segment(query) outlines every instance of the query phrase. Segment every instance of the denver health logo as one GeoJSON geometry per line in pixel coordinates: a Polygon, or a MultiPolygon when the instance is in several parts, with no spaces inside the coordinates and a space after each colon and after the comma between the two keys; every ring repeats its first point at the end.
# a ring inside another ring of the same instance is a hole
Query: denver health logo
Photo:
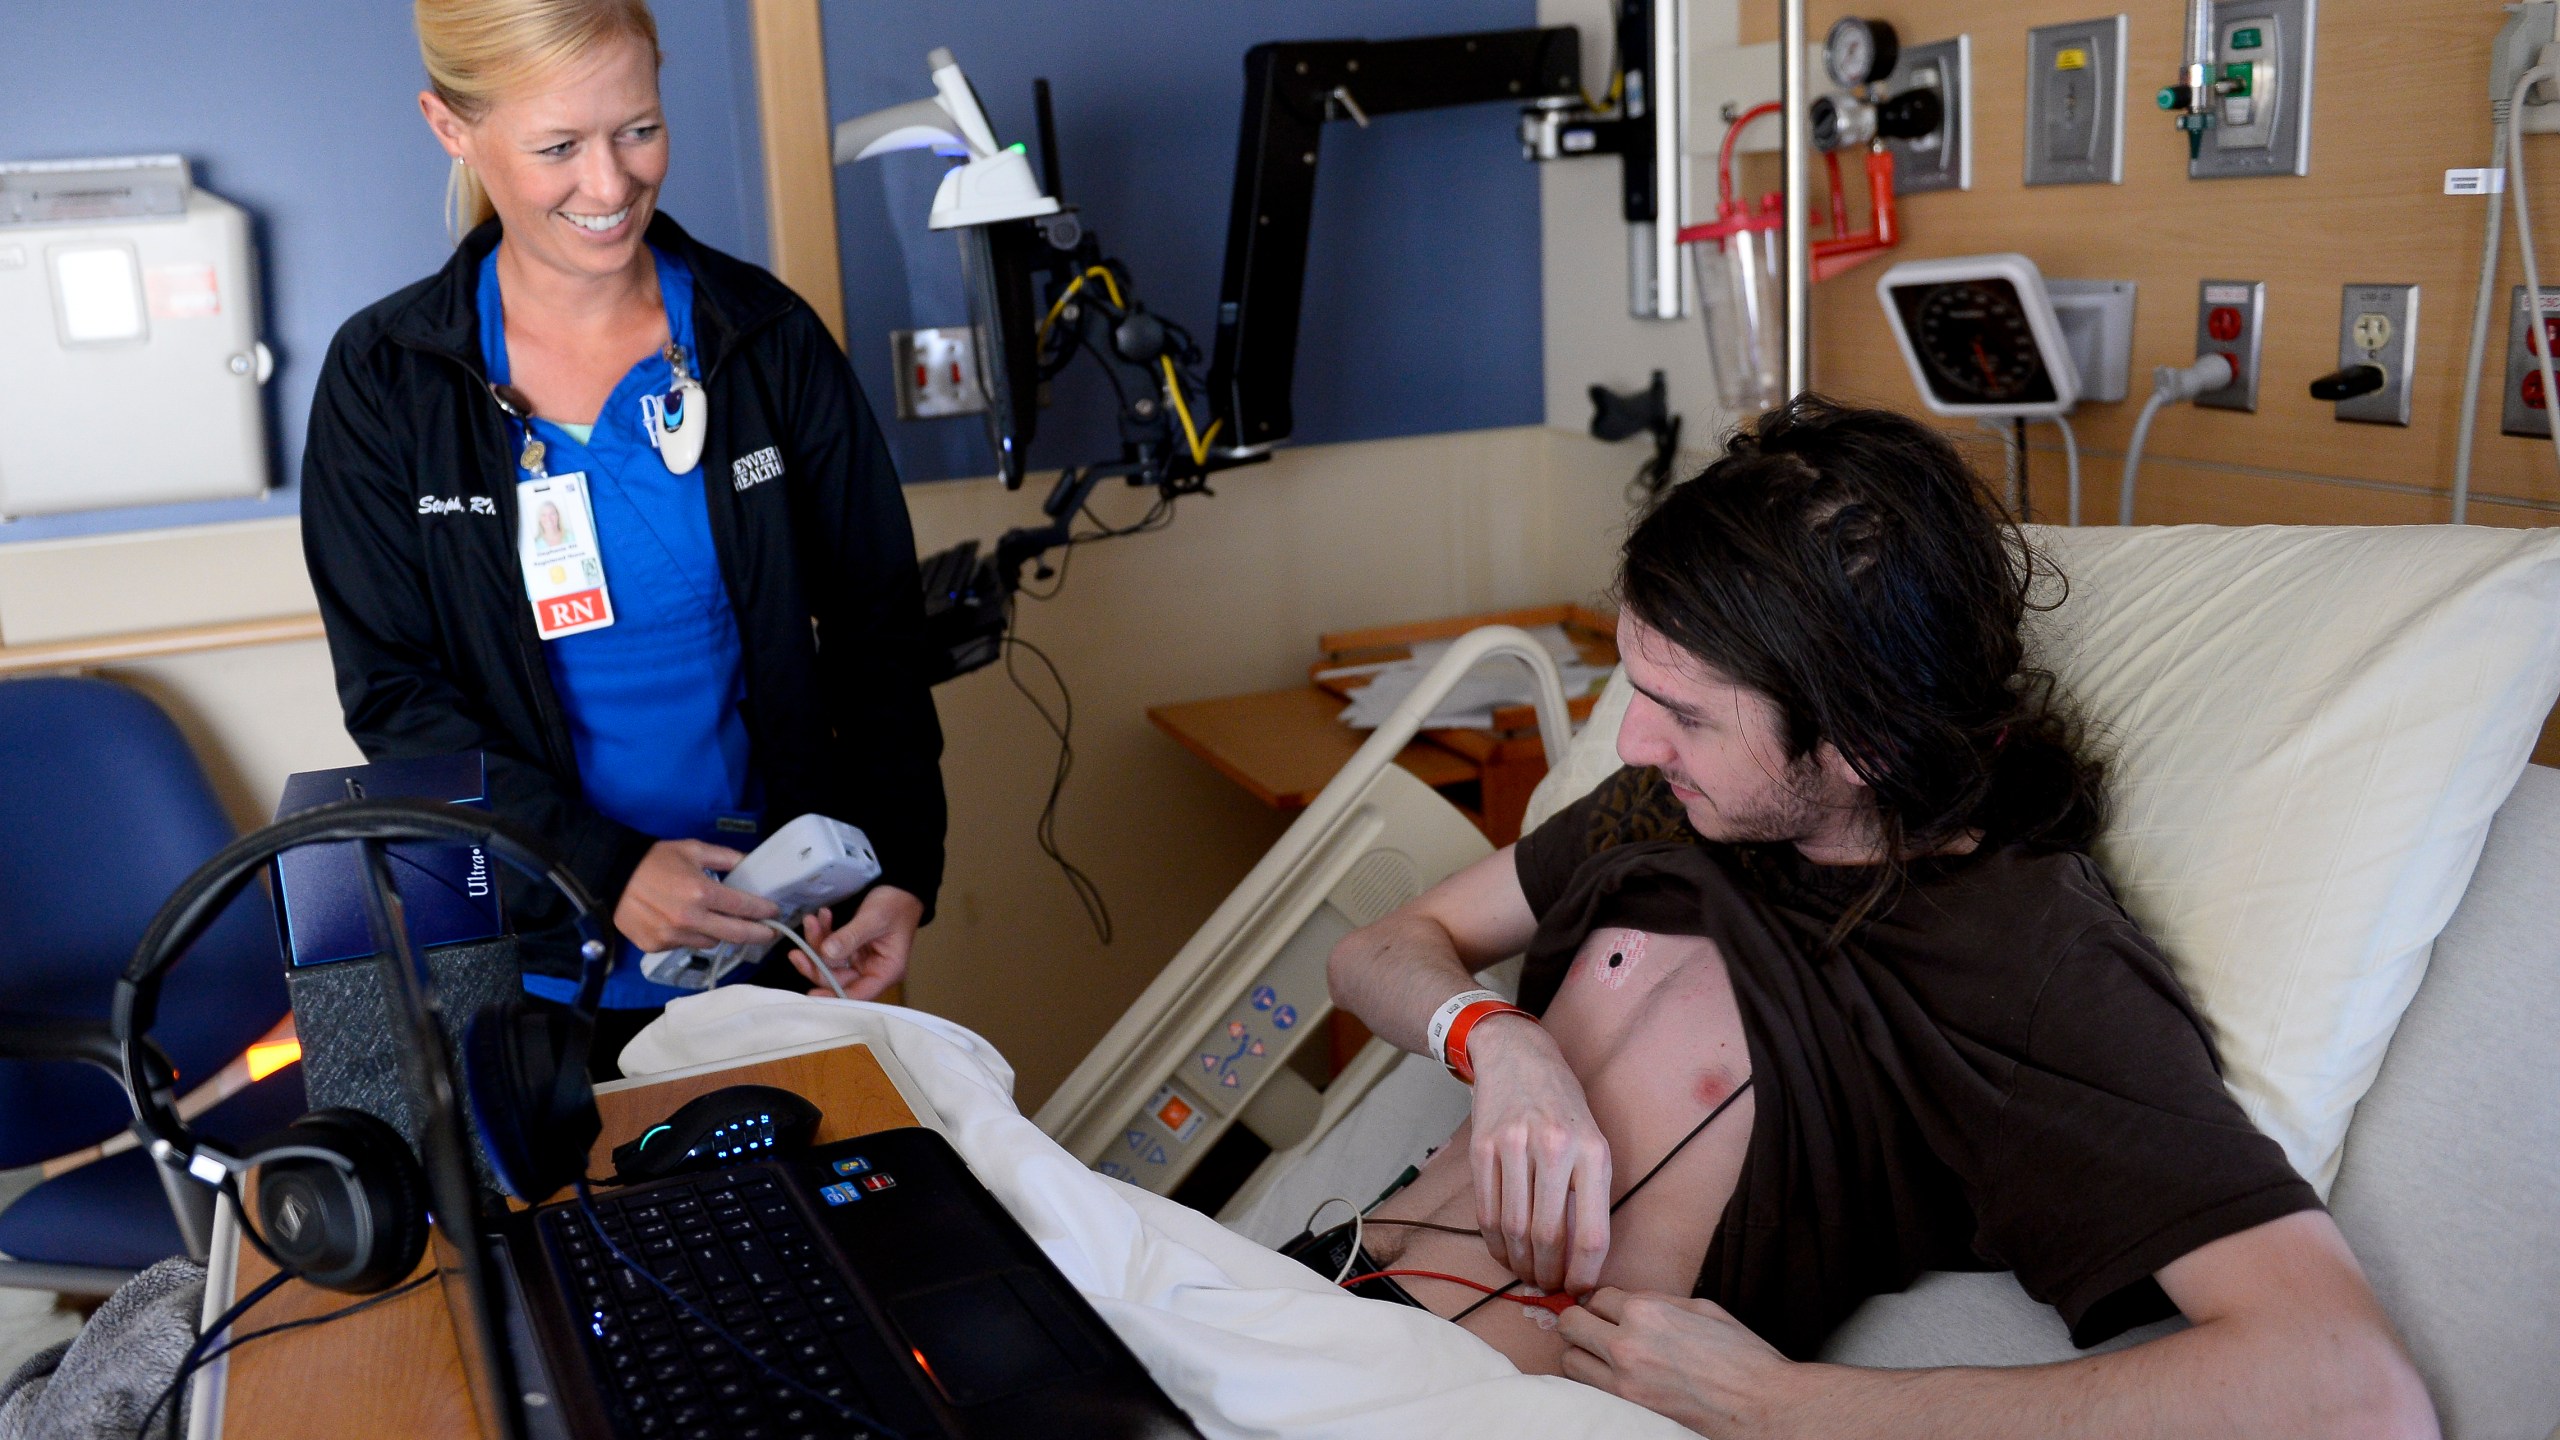
{"type": "Polygon", "coordinates": [[[733,489],[741,492],[780,476],[783,472],[783,466],[776,447],[767,445],[733,461],[733,489]]]}

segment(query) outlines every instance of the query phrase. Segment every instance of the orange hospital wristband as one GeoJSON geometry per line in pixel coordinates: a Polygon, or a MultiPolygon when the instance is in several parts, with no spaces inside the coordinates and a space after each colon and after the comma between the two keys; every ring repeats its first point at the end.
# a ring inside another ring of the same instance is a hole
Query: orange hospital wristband
{"type": "Polygon", "coordinates": [[[1472,1085],[1475,1077],[1468,1051],[1468,1040],[1474,1028],[1483,1020],[1497,1015],[1514,1014],[1535,1020],[1534,1016],[1520,1006],[1501,999],[1476,1000],[1462,1009],[1450,1024],[1446,1038],[1444,1062],[1452,1075],[1464,1083],[1472,1085]]]}

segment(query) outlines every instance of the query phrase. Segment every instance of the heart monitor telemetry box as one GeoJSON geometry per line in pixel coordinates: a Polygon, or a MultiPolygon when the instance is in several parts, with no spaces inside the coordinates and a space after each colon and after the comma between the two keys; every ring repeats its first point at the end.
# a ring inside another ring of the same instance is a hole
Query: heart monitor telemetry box
{"type": "Polygon", "coordinates": [[[270,477],[263,390],[274,361],[258,337],[258,299],[250,219],[238,206],[195,188],[183,156],[159,155],[102,159],[0,163],[0,386],[9,423],[0,424],[0,518],[264,494],[270,477]]]}
{"type": "MultiPolygon", "coordinates": [[[[275,902],[290,964],[299,967],[369,957],[380,951],[368,920],[362,859],[356,842],[301,846],[283,853],[273,864],[275,902]]],[[[412,947],[419,951],[495,938],[507,930],[494,862],[479,845],[457,842],[394,842],[384,847],[412,947]]],[[[484,757],[474,753],[407,759],[291,775],[286,781],[276,818],[348,798],[417,799],[488,808],[484,757]]]]}
{"type": "MultiPolygon", "coordinates": [[[[866,836],[857,827],[814,813],[800,816],[777,830],[722,880],[728,885],[772,900],[781,907],[780,922],[794,926],[806,915],[854,895],[880,877],[881,868],[866,836]]],[[[676,949],[649,953],[642,961],[643,977],[660,984],[695,990],[708,989],[737,966],[761,958],[773,940],[747,944],[725,943],[707,950],[676,949]]]]}

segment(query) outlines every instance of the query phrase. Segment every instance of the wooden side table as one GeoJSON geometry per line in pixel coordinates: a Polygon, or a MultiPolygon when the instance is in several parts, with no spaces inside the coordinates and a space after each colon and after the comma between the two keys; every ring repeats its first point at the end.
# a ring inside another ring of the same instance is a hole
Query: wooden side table
{"type": "MultiPolygon", "coordinates": [[[[262,1440],[301,1440],[363,1435],[388,1440],[477,1440],[481,1436],[442,1291],[431,1282],[387,1304],[325,1324],[256,1341],[225,1361],[215,1440],[225,1433],[262,1440]]],[[[604,1128],[590,1156],[590,1174],[610,1170],[610,1151],[698,1094],[732,1084],[767,1084],[803,1095],[822,1111],[815,1144],[916,1124],[915,1115],[867,1045],[845,1042],[716,1069],[600,1086],[597,1097],[604,1128]]],[[[233,1333],[323,1314],[355,1303],[355,1298],[292,1281],[251,1311],[233,1333]]],[[[264,1281],[274,1270],[230,1229],[227,1217],[222,1237],[237,1248],[236,1279],[225,1302],[264,1281]]],[[[433,1265],[432,1249],[418,1273],[433,1265]]]]}
{"type": "MultiPolygon", "coordinates": [[[[1485,624],[1561,625],[1587,663],[1615,665],[1614,617],[1573,605],[1555,605],[1322,635],[1308,684],[1275,691],[1154,707],[1146,713],[1158,728],[1268,806],[1288,812],[1306,807],[1367,738],[1337,720],[1349,696],[1368,681],[1368,675],[1334,673],[1409,657],[1416,642],[1453,638],[1485,624]]],[[[1437,790],[1474,786],[1473,805],[1452,797],[1496,846],[1516,841],[1529,794],[1546,770],[1545,750],[1529,705],[1497,708],[1490,728],[1427,730],[1406,746],[1397,763],[1437,790]]],[[[1588,718],[1594,696],[1568,697],[1576,721],[1588,718]]]]}

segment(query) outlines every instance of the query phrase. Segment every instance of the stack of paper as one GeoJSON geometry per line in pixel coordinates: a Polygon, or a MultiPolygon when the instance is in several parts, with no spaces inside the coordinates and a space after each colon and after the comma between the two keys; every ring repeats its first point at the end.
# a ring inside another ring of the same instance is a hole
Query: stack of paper
{"type": "MultiPolygon", "coordinates": [[[[1484,728],[1492,725],[1495,708],[1534,703],[1534,686],[1528,669],[1512,657],[1495,655],[1482,662],[1445,696],[1425,723],[1425,728],[1484,728]]],[[[1439,639],[1414,644],[1411,659],[1319,672],[1317,679],[1341,678],[1366,673],[1374,677],[1366,687],[1355,692],[1339,719],[1351,729],[1375,729],[1411,693],[1453,642],[1439,639]]],[[[1560,625],[1550,623],[1529,630],[1557,662],[1567,698],[1583,695],[1608,675],[1608,667],[1585,664],[1560,625]]]]}

